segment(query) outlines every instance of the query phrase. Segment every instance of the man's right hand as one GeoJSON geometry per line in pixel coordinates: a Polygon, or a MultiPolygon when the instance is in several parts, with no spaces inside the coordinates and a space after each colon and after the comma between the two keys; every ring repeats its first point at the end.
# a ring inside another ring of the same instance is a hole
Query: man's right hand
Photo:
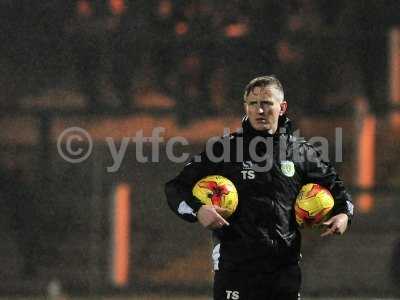
{"type": "Polygon", "coordinates": [[[218,229],[225,225],[229,225],[229,223],[219,214],[227,211],[228,210],[217,206],[209,205],[204,205],[202,206],[201,206],[197,213],[197,218],[199,222],[204,228],[211,229],[218,229]]]}

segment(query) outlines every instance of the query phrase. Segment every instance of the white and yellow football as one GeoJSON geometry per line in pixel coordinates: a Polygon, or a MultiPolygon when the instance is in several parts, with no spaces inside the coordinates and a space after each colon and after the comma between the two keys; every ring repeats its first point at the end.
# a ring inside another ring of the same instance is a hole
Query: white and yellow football
{"type": "Polygon", "coordinates": [[[327,219],[330,212],[334,205],[334,199],[329,191],[325,188],[315,183],[310,183],[303,186],[300,191],[296,199],[295,204],[295,212],[297,224],[301,227],[317,227],[323,222],[327,219]]]}
{"type": "Polygon", "coordinates": [[[238,194],[235,186],[228,178],[218,175],[212,175],[201,179],[195,184],[192,190],[193,195],[205,204],[219,206],[219,207],[227,209],[227,213],[221,215],[225,218],[231,216],[236,209],[238,204],[238,194]]]}

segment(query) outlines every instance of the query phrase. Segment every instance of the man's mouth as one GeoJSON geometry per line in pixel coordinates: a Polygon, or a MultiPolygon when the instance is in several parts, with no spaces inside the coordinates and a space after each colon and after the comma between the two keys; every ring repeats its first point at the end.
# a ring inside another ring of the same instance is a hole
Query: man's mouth
{"type": "Polygon", "coordinates": [[[258,117],[260,118],[256,118],[256,121],[260,123],[266,123],[266,119],[264,118],[258,117]]]}

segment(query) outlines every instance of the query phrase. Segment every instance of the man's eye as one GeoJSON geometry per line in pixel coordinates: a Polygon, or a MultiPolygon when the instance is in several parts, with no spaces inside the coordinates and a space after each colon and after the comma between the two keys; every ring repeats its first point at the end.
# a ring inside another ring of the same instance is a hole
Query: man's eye
{"type": "Polygon", "coordinates": [[[262,105],[260,106],[269,106],[273,105],[273,103],[268,101],[263,102],[259,103],[262,105]]]}

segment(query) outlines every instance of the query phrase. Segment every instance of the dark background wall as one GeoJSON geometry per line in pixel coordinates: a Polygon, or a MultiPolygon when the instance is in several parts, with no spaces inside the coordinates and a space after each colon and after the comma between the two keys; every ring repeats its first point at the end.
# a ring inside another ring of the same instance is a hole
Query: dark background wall
{"type": "MultiPolygon", "coordinates": [[[[34,195],[29,185],[18,185],[17,190],[33,194],[29,197],[21,197],[22,205],[2,208],[11,210],[7,219],[3,218],[1,233],[3,240],[0,250],[2,266],[0,290],[4,293],[27,292],[39,293],[45,290],[48,282],[56,277],[69,293],[108,293],[115,290],[110,279],[111,219],[112,191],[116,184],[124,182],[132,187],[131,205],[130,268],[129,282],[126,291],[144,293],[158,291],[165,293],[184,293],[199,294],[210,293],[210,283],[212,278],[210,253],[211,245],[209,233],[196,224],[186,224],[172,213],[167,206],[162,185],[182,168],[183,164],[173,163],[166,158],[164,146],[160,150],[160,163],[139,163],[135,157],[135,148],[133,144],[128,147],[127,154],[119,171],[115,173],[107,172],[106,167],[112,165],[109,149],[105,144],[96,143],[91,158],[82,164],[72,165],[55,155],[50,162],[51,169],[44,172],[51,174],[44,188],[34,195]]],[[[321,239],[316,231],[304,230],[303,249],[304,290],[306,295],[321,296],[394,296],[398,290],[398,248],[399,240],[398,205],[395,194],[382,190],[372,193],[373,208],[368,211],[361,210],[360,192],[353,193],[358,214],[346,236],[321,239]]],[[[202,149],[203,144],[194,144],[184,149],[191,153],[196,153],[202,149]]],[[[30,148],[19,148],[17,154],[22,157],[34,150],[30,148]]],[[[143,153],[150,155],[152,147],[146,146],[143,153]]],[[[351,153],[345,153],[344,158],[352,157],[351,153]]],[[[343,172],[342,164],[338,163],[339,171],[343,172]]],[[[51,151],[56,154],[55,145],[51,151]]]]}

